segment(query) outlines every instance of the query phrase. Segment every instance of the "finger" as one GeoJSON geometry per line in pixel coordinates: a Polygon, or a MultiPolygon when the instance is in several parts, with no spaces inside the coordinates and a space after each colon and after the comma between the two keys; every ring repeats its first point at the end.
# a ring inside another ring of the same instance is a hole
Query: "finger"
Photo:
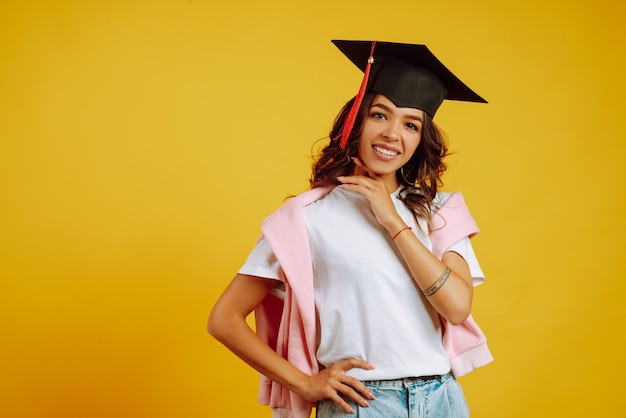
{"type": "MultiPolygon", "coordinates": [[[[364,399],[359,396],[354,390],[358,391],[360,393],[365,397],[369,399],[375,399],[375,397],[369,388],[357,379],[346,375],[341,379],[344,384],[353,389],[351,398],[361,404],[364,399]]],[[[372,364],[362,359],[350,358],[335,364],[344,372],[353,368],[359,368],[367,370],[371,370],[376,367],[372,364]]],[[[351,396],[347,392],[346,395],[351,396]]]]}
{"type": "Polygon", "coordinates": [[[348,397],[352,399],[358,403],[363,406],[369,406],[368,401],[367,403],[366,398],[371,400],[376,399],[374,395],[368,387],[358,379],[346,376],[346,378],[343,382],[345,388],[341,392],[348,397]]]}
{"type": "Polygon", "coordinates": [[[331,400],[339,406],[345,411],[350,414],[354,414],[354,409],[337,393],[334,394],[334,395],[327,398],[331,400]]]}
{"type": "Polygon", "coordinates": [[[346,385],[339,390],[344,396],[344,397],[352,400],[358,404],[363,407],[368,407],[370,406],[369,402],[364,398],[367,397],[373,399],[370,395],[371,392],[366,388],[366,392],[364,393],[365,397],[360,395],[352,386],[346,385]]]}
{"type": "Polygon", "coordinates": [[[349,370],[353,368],[358,368],[367,370],[371,370],[375,368],[373,364],[365,360],[356,358],[349,358],[339,362],[336,364],[341,370],[345,371],[349,370]]]}
{"type": "Polygon", "coordinates": [[[343,176],[337,177],[337,180],[341,182],[345,186],[353,185],[356,186],[360,186],[366,189],[374,189],[376,180],[362,175],[353,175],[351,176],[343,176]]]}

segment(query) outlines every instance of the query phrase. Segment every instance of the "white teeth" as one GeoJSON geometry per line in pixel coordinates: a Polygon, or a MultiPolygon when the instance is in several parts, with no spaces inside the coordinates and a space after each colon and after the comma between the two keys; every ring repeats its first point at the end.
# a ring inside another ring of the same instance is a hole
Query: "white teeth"
{"type": "Polygon", "coordinates": [[[378,152],[384,155],[389,156],[394,156],[399,154],[399,153],[386,149],[376,146],[372,147],[378,152]]]}

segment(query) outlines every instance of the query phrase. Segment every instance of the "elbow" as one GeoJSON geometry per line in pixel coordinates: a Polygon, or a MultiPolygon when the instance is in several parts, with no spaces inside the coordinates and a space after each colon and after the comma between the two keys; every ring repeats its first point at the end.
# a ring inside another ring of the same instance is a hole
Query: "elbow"
{"type": "Polygon", "coordinates": [[[219,341],[223,339],[224,334],[224,330],[223,321],[218,316],[214,309],[210,314],[207,325],[207,330],[210,335],[219,341]]]}
{"type": "Polygon", "coordinates": [[[214,321],[212,319],[210,316],[207,325],[207,330],[210,335],[214,337],[216,337],[217,331],[216,325],[214,321]]]}
{"type": "Polygon", "coordinates": [[[473,288],[469,284],[466,291],[458,290],[448,297],[446,302],[440,306],[444,309],[440,313],[451,325],[458,325],[467,320],[470,315],[471,311],[473,295],[473,288]]]}
{"type": "Polygon", "coordinates": [[[471,304],[467,304],[469,305],[459,306],[449,311],[442,315],[446,320],[449,323],[453,325],[459,325],[467,320],[470,315],[471,311],[471,304]]]}
{"type": "Polygon", "coordinates": [[[220,309],[219,307],[215,307],[209,317],[207,325],[207,331],[211,336],[221,343],[226,345],[236,334],[238,329],[240,329],[241,325],[245,325],[245,318],[233,315],[227,310],[220,309]]]}
{"type": "Polygon", "coordinates": [[[469,316],[469,311],[465,312],[460,312],[446,316],[445,317],[445,318],[450,324],[455,325],[459,325],[463,323],[469,316]]]}

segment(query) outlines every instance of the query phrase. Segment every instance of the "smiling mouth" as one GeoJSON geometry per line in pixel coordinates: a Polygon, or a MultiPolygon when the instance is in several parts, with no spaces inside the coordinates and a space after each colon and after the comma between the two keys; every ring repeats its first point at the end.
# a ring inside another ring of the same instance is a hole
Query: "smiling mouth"
{"type": "Polygon", "coordinates": [[[401,154],[398,152],[394,151],[384,148],[374,145],[372,148],[377,152],[378,152],[386,156],[392,157],[401,154]]]}

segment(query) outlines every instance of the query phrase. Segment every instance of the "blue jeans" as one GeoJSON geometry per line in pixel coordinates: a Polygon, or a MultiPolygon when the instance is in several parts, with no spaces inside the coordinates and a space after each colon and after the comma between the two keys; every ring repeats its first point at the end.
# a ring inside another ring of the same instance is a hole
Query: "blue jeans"
{"type": "Polygon", "coordinates": [[[369,400],[370,407],[362,407],[350,400],[346,400],[354,410],[355,414],[349,414],[329,399],[320,400],[317,407],[316,417],[320,418],[341,417],[380,418],[469,418],[469,409],[460,384],[450,375],[448,374],[440,377],[428,380],[422,380],[418,378],[411,378],[395,380],[371,381],[362,382],[372,391],[376,398],[375,400],[369,400]]]}

